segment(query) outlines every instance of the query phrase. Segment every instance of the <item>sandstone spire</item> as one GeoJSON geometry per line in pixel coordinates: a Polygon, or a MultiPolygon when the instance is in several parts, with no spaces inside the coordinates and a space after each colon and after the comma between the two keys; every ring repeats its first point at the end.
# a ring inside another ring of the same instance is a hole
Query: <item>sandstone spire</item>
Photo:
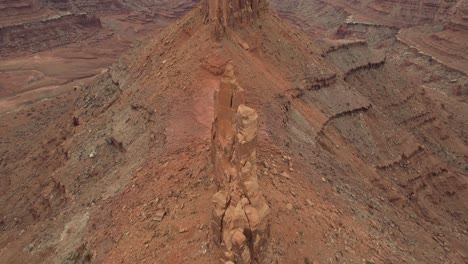
{"type": "Polygon", "coordinates": [[[269,0],[205,0],[203,4],[203,11],[208,21],[215,21],[224,27],[237,27],[249,24],[253,22],[257,18],[268,9],[269,4],[269,0]]]}
{"type": "Polygon", "coordinates": [[[256,111],[244,105],[244,91],[236,82],[233,66],[229,64],[226,69],[219,91],[215,93],[215,118],[212,133],[212,156],[214,167],[214,174],[219,190],[213,197],[214,207],[212,217],[213,240],[224,248],[226,261],[232,261],[236,264],[257,262],[262,259],[269,233],[269,225],[267,219],[269,208],[260,189],[257,178],[256,143],[257,135],[258,117],[256,111]]]}

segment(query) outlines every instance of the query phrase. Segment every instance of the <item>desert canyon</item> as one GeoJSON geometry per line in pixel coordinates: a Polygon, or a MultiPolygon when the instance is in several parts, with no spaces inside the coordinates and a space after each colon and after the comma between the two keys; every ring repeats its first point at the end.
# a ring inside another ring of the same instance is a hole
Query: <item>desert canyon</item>
{"type": "Polygon", "coordinates": [[[457,0],[133,0],[0,0],[0,263],[121,263],[318,264],[337,263],[382,264],[404,263],[467,264],[468,260],[468,0],[457,0]]]}

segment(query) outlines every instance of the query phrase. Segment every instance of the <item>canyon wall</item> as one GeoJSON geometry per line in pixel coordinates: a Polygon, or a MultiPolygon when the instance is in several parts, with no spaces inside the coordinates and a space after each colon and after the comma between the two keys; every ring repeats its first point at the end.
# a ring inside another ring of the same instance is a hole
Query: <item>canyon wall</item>
{"type": "MultiPolygon", "coordinates": [[[[355,0],[351,1],[345,0],[320,0],[312,1],[290,0],[271,0],[273,6],[281,8],[279,11],[285,15],[284,10],[295,10],[295,14],[301,14],[306,12],[311,6],[320,7],[315,9],[315,13],[309,13],[307,17],[316,16],[316,13],[320,13],[327,9],[338,8],[333,14],[332,19],[343,10],[357,19],[366,18],[372,18],[369,21],[377,22],[400,27],[418,25],[426,23],[438,22],[447,23],[454,20],[454,24],[464,24],[468,19],[466,11],[467,0],[355,0]]],[[[320,20],[324,17],[317,17],[316,20],[320,20]]]]}
{"type": "Polygon", "coordinates": [[[21,23],[26,23],[48,19],[52,17],[61,16],[68,13],[79,14],[83,13],[92,14],[101,13],[121,13],[130,11],[129,7],[124,5],[121,1],[117,0],[34,0],[0,0],[0,26],[15,25],[21,23]]]}
{"type": "Polygon", "coordinates": [[[45,17],[50,14],[50,10],[44,9],[41,0],[0,0],[0,26],[15,24],[22,22],[26,22],[45,17]]]}
{"type": "Polygon", "coordinates": [[[450,18],[447,28],[449,29],[461,31],[467,31],[468,29],[468,0],[462,0],[464,1],[459,1],[459,2],[453,10],[453,14],[450,18]]]}
{"type": "Polygon", "coordinates": [[[69,14],[53,16],[42,20],[0,27],[0,55],[3,57],[14,55],[37,52],[77,41],[77,40],[85,38],[97,30],[101,27],[101,23],[98,18],[84,14],[69,14]]]}
{"type": "Polygon", "coordinates": [[[269,208],[260,189],[257,177],[257,167],[256,152],[258,117],[256,111],[244,105],[244,90],[237,84],[234,74],[233,65],[228,65],[219,89],[215,94],[215,118],[212,130],[212,160],[214,167],[214,177],[219,190],[213,197],[214,208],[212,214],[211,226],[213,233],[213,241],[217,244],[222,246],[227,263],[248,263],[257,262],[263,259],[269,233],[269,224],[267,218],[269,208]]]}
{"type": "Polygon", "coordinates": [[[121,1],[117,0],[76,0],[72,1],[62,0],[44,0],[44,4],[51,8],[55,10],[66,11],[74,11],[90,13],[107,13],[124,12],[129,10],[121,1]]]}
{"type": "Polygon", "coordinates": [[[389,0],[376,0],[370,2],[367,6],[371,9],[381,14],[393,16],[401,18],[410,23],[414,23],[429,22],[435,20],[444,20],[449,15],[451,8],[455,6],[458,1],[456,0],[407,0],[403,1],[389,0]]]}
{"type": "Polygon", "coordinates": [[[14,16],[24,14],[28,14],[36,12],[41,6],[39,0],[3,0],[1,1],[0,2],[0,13],[1,17],[12,16],[14,16]]]}
{"type": "Polygon", "coordinates": [[[153,20],[173,19],[181,16],[194,7],[200,1],[174,0],[164,0],[152,1],[144,0],[132,1],[110,0],[0,0],[0,38],[0,56],[20,56],[61,46],[89,38],[101,28],[100,18],[116,14],[131,16],[130,20],[140,22],[134,17],[140,15],[142,23],[148,23],[153,20]]]}

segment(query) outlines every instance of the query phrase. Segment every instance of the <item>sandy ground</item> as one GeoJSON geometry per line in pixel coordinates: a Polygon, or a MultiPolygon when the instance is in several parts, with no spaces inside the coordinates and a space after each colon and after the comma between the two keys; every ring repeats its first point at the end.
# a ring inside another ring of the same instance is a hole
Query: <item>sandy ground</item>
{"type": "MultiPolygon", "coordinates": [[[[246,104],[259,112],[258,175],[262,189],[272,211],[270,216],[271,232],[268,254],[277,263],[462,263],[467,262],[467,189],[466,94],[457,92],[460,84],[466,83],[466,75],[441,64],[398,41],[396,30],[368,25],[346,25],[347,15],[337,17],[320,3],[304,10],[325,10],[320,19],[303,20],[300,13],[282,17],[273,13],[219,41],[213,39],[210,26],[205,24],[197,9],[175,23],[135,45],[110,68],[101,65],[116,59],[116,54],[99,45],[72,56],[78,45],[34,55],[44,57],[31,68],[24,57],[0,65],[16,72],[6,79],[10,85],[26,76],[32,83],[18,82],[16,99],[4,97],[0,126],[0,205],[0,258],[8,262],[61,263],[220,263],[221,250],[210,241],[208,224],[212,196],[215,192],[209,151],[213,113],[213,95],[226,61],[234,62],[238,82],[246,91],[246,104]],[[68,79],[70,86],[51,90],[61,94],[50,97],[41,91],[68,79]],[[91,80],[79,79],[92,71],[101,73],[91,80]],[[251,49],[245,50],[239,43],[247,43],[251,49]],[[314,31],[307,26],[322,25],[314,31]],[[56,65],[76,69],[71,72],[56,65]],[[287,22],[291,16],[296,28],[287,22]]],[[[113,43],[118,34],[104,37],[103,43],[113,43]]]]}

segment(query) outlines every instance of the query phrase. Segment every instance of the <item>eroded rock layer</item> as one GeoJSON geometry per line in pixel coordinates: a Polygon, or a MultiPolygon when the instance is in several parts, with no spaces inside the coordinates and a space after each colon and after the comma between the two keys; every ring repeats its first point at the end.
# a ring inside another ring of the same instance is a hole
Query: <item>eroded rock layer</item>
{"type": "Polygon", "coordinates": [[[79,12],[94,13],[120,13],[128,11],[128,6],[122,2],[117,0],[96,0],[92,1],[88,0],[63,1],[57,0],[49,0],[44,2],[44,4],[49,7],[56,10],[67,11],[78,10],[79,12]]]}
{"type": "Polygon", "coordinates": [[[66,13],[68,14],[54,16],[43,20],[7,26],[4,27],[0,26],[0,47],[1,45],[0,56],[6,56],[24,54],[41,51],[77,41],[85,38],[101,28],[101,23],[100,19],[83,13],[77,14],[66,13]]]}
{"type": "Polygon", "coordinates": [[[414,0],[399,1],[391,0],[376,0],[368,3],[367,7],[371,10],[383,15],[397,16],[412,24],[437,20],[442,20],[449,15],[450,11],[459,1],[453,0],[437,1],[439,0],[426,0],[422,1],[414,0]]]}
{"type": "Polygon", "coordinates": [[[220,24],[225,27],[236,27],[246,25],[251,23],[257,18],[264,12],[268,9],[269,1],[267,0],[242,0],[238,1],[228,0],[206,0],[203,5],[203,11],[208,21],[216,21],[220,24]]]}
{"type": "Polygon", "coordinates": [[[226,260],[238,263],[251,263],[262,259],[266,244],[269,231],[267,216],[269,212],[269,207],[265,200],[258,184],[257,175],[256,146],[258,119],[256,111],[244,105],[244,91],[236,82],[232,65],[228,65],[221,83],[219,91],[215,93],[215,118],[212,133],[212,156],[214,167],[214,174],[219,190],[213,197],[214,206],[211,225],[213,232],[213,238],[216,243],[222,245],[225,252],[226,260]]]}
{"type": "Polygon", "coordinates": [[[4,16],[12,16],[16,15],[32,13],[36,11],[37,10],[39,6],[39,2],[36,0],[3,0],[1,1],[0,2],[0,11],[3,17],[4,16]]]}

